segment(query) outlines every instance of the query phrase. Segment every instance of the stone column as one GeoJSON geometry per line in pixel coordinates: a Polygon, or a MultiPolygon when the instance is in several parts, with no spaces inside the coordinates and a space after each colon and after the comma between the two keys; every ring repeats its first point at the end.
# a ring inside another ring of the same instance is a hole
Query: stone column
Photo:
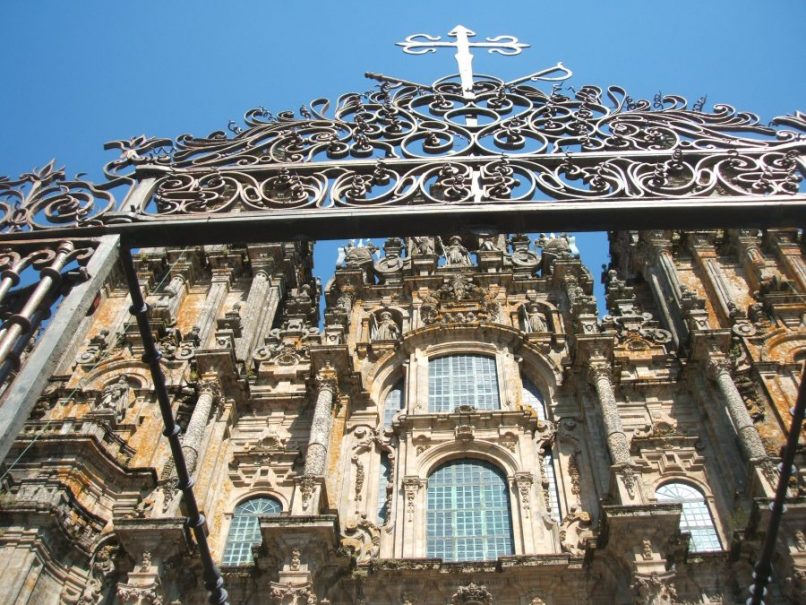
{"type": "Polygon", "coordinates": [[[607,444],[613,465],[628,465],[631,461],[628,442],[624,432],[615,397],[609,366],[603,362],[592,362],[589,368],[589,377],[595,388],[602,411],[602,417],[606,432],[607,444]]]}
{"type": "Polygon", "coordinates": [[[337,391],[337,378],[334,371],[322,372],[316,377],[316,388],[317,396],[309,440],[304,470],[304,475],[321,477],[325,475],[332,420],[332,411],[335,395],[337,391]]]}
{"type": "Polygon", "coordinates": [[[189,475],[192,477],[198,462],[200,450],[208,420],[214,403],[218,400],[221,395],[220,385],[216,379],[202,381],[199,385],[199,395],[186,430],[183,437],[182,448],[184,454],[189,475]]]}
{"type": "Polygon", "coordinates": [[[716,382],[723,397],[731,420],[738,434],[743,451],[749,460],[756,460],[766,458],[767,454],[760,437],[747,410],[743,400],[733,381],[729,371],[729,362],[725,359],[718,359],[710,362],[708,367],[710,375],[716,382]]]}
{"type": "Polygon", "coordinates": [[[270,277],[266,270],[261,268],[255,270],[242,314],[242,336],[236,346],[236,359],[247,359],[252,349],[257,333],[256,329],[260,324],[266,308],[264,304],[266,300],[270,282],[270,277]]]}

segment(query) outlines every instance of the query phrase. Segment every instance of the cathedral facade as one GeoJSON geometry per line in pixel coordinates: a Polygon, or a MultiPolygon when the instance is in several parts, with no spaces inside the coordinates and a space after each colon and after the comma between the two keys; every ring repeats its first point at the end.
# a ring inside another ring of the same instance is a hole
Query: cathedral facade
{"type": "MultiPolygon", "coordinates": [[[[806,258],[802,233],[792,230],[611,232],[611,265],[603,273],[608,313],[600,317],[592,292],[594,278],[567,236],[496,235],[389,238],[380,253],[370,245],[348,244],[333,277],[323,288],[312,276],[312,245],[302,243],[148,249],[135,258],[186,455],[211,548],[233,603],[407,604],[738,603],[744,600],[777,478],[777,465],[806,350],[806,258]],[[320,296],[324,296],[324,320],[318,328],[320,296]]],[[[130,299],[119,271],[112,269],[7,457],[3,482],[0,573],[8,604],[191,603],[206,603],[204,580],[188,529],[138,332],[129,316],[130,299]]],[[[770,603],[803,600],[806,557],[802,503],[804,484],[793,481],[776,554],[770,603]]]]}
{"type": "MultiPolygon", "coordinates": [[[[18,605],[573,605],[745,604],[755,569],[770,558],[764,539],[777,533],[765,603],[806,603],[806,458],[798,445],[798,391],[806,355],[806,240],[801,228],[806,205],[805,114],[777,118],[764,127],[754,115],[659,93],[653,101],[632,99],[619,87],[563,87],[571,72],[561,64],[509,81],[471,73],[470,30],[454,28],[459,74],[425,84],[368,72],[373,88],[275,115],[261,107],[207,137],[152,138],[141,136],[106,144],[120,155],[106,164],[102,184],[67,178],[53,163],[0,185],[0,602],[18,605]],[[567,229],[609,230],[610,264],[595,273],[583,263],[571,236],[530,232],[567,229]],[[387,236],[380,250],[364,239],[346,244],[327,284],[313,277],[313,241],[348,236],[387,236]],[[602,279],[607,310],[598,306],[592,288],[602,279]]],[[[414,35],[400,45],[415,55],[435,49],[437,37],[414,35]]],[[[526,47],[508,35],[480,43],[508,55],[526,47]]]]}

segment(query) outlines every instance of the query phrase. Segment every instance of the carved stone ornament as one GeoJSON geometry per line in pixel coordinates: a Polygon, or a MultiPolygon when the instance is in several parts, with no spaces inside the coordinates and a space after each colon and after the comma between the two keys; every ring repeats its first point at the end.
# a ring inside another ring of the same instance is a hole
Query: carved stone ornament
{"type": "Polygon", "coordinates": [[[458,588],[451,598],[451,605],[492,605],[493,601],[493,597],[487,589],[485,585],[478,585],[471,581],[469,584],[458,588]]]}
{"type": "Polygon", "coordinates": [[[631,586],[635,593],[635,605],[671,605],[677,600],[677,594],[675,586],[673,582],[674,574],[663,574],[653,573],[649,575],[636,575],[631,586]]]}
{"type": "Polygon", "coordinates": [[[347,553],[359,564],[367,563],[371,560],[377,558],[380,551],[380,531],[378,527],[363,517],[356,522],[346,526],[342,533],[340,544],[342,550],[347,553]]]}

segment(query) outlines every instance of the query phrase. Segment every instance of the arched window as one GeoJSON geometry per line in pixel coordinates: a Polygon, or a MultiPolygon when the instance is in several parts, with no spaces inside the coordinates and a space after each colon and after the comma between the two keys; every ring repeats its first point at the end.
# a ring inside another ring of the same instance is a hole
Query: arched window
{"type": "Polygon", "coordinates": [[[658,502],[675,503],[682,503],[680,526],[681,531],[691,533],[690,543],[691,550],[695,552],[705,552],[722,550],[719,539],[714,527],[714,523],[704,497],[700,491],[686,483],[668,483],[656,489],[656,495],[658,502]]]}
{"type": "Polygon", "coordinates": [[[428,479],[427,496],[427,557],[432,558],[441,558],[446,561],[495,560],[500,556],[514,554],[509,499],[506,479],[498,468],[486,461],[465,459],[452,461],[438,468],[428,479]]]}
{"type": "Polygon", "coordinates": [[[383,424],[384,428],[391,428],[394,416],[402,409],[404,404],[403,391],[403,382],[401,379],[387,394],[384,402],[383,411],[383,424]]]}
{"type": "Polygon", "coordinates": [[[378,490],[377,502],[378,506],[377,522],[379,526],[385,526],[389,519],[391,501],[390,500],[388,490],[392,482],[392,466],[389,454],[383,451],[380,455],[380,466],[378,490]]]}
{"type": "Polygon", "coordinates": [[[496,364],[494,358],[477,355],[452,355],[429,360],[429,413],[452,412],[459,405],[473,405],[476,409],[489,410],[500,409],[496,364]]]}
{"type": "Polygon", "coordinates": [[[253,563],[252,547],[261,543],[261,536],[259,522],[259,516],[274,515],[278,514],[283,510],[281,505],[276,499],[265,497],[258,497],[240,503],[235,509],[229,531],[223,557],[223,565],[243,565],[253,563]]]}
{"type": "Polygon", "coordinates": [[[548,416],[545,402],[542,394],[533,383],[526,378],[523,378],[522,383],[522,401],[524,405],[527,405],[534,409],[539,420],[547,420],[548,416]]]}

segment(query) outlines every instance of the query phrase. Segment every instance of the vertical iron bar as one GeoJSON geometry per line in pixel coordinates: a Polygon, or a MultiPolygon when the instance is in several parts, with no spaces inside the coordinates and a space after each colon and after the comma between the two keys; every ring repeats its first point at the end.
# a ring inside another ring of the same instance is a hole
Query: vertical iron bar
{"type": "Polygon", "coordinates": [[[761,554],[754,571],[754,582],[751,586],[751,597],[747,600],[748,605],[762,605],[765,588],[769,581],[772,569],[771,562],[784,509],[784,505],[794,462],[797,447],[806,409],[806,365],[805,363],[801,376],[797,400],[792,412],[792,420],[782,460],[776,492],[771,508],[771,516],[762,547],[761,554]]]}
{"type": "Polygon", "coordinates": [[[197,543],[204,572],[205,586],[209,592],[209,603],[216,605],[228,605],[228,596],[220,573],[212,558],[206,536],[206,520],[199,510],[192,487],[194,483],[188,472],[179,437],[181,430],[174,420],[164,374],[160,365],[161,355],[158,350],[150,328],[147,312],[148,308],[142,296],[129,245],[122,242],[120,255],[132,301],[130,312],[136,318],[144,349],[143,360],[149,367],[165,428],[163,433],[168,439],[175,464],[178,479],[177,486],[182,493],[183,502],[188,514],[186,523],[191,529],[197,543]]]}

